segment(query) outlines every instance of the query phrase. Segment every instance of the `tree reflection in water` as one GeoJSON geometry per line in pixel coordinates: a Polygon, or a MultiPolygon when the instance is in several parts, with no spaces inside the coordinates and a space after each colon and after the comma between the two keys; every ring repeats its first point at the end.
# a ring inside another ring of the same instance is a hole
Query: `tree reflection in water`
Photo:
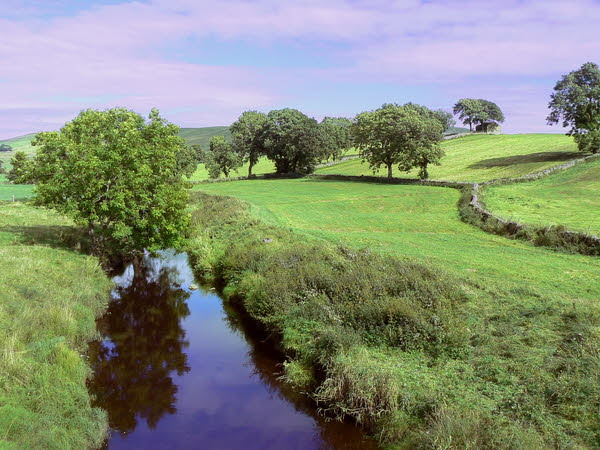
{"type": "Polygon", "coordinates": [[[189,345],[180,321],[190,314],[186,301],[191,295],[180,286],[178,268],[165,265],[159,259],[147,258],[142,262],[128,267],[113,292],[113,299],[105,316],[97,324],[105,340],[93,344],[90,353],[94,377],[88,386],[95,399],[95,406],[105,409],[108,413],[110,427],[124,436],[132,432],[141,418],[151,428],[155,428],[160,419],[166,414],[175,414],[177,387],[172,378],[173,374],[182,375],[190,370],[184,350],[189,345]]]}

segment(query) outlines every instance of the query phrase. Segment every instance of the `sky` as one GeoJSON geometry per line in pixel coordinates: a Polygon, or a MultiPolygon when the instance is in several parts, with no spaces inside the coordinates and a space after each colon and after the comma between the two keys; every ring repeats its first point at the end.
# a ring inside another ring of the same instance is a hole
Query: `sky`
{"type": "Polygon", "coordinates": [[[502,129],[507,133],[536,132],[565,132],[561,127],[546,125],[547,106],[552,89],[561,76],[589,61],[600,63],[600,0],[508,0],[487,2],[467,0],[292,0],[156,0],[136,1],[114,0],[0,0],[0,139],[59,128],[85,109],[129,108],[145,116],[156,106],[164,117],[182,127],[229,125],[245,110],[267,111],[287,107],[296,108],[313,117],[349,116],[390,103],[413,102],[450,111],[459,98],[484,98],[497,103],[507,117],[502,129]]]}

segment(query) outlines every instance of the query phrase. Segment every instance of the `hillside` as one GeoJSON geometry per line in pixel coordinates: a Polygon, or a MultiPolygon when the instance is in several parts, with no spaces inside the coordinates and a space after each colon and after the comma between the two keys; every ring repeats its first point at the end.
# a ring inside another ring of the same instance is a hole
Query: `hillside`
{"type": "Polygon", "coordinates": [[[488,209],[502,217],[533,225],[565,225],[568,229],[600,236],[600,171],[600,159],[592,162],[578,165],[568,170],[560,172],[533,182],[487,187],[484,192],[484,200],[488,209]]]}
{"type": "MultiPolygon", "coordinates": [[[[217,135],[223,135],[230,139],[229,127],[223,126],[217,126],[215,127],[191,128],[181,128],[180,136],[184,137],[189,144],[198,144],[204,149],[208,149],[211,138],[217,135]]],[[[0,140],[0,145],[5,144],[9,145],[14,149],[10,152],[0,152],[0,160],[3,161],[3,167],[10,168],[9,161],[14,156],[14,152],[19,151],[24,151],[29,154],[35,153],[35,148],[31,146],[31,142],[37,133],[32,133],[26,135],[4,140],[0,140]]]]}
{"type": "Polygon", "coordinates": [[[213,127],[191,128],[181,128],[179,135],[185,138],[188,144],[199,144],[206,151],[209,147],[209,143],[211,138],[218,135],[222,135],[230,139],[231,135],[227,126],[217,126],[213,127]]]}
{"type": "MultiPolygon", "coordinates": [[[[472,135],[446,141],[441,144],[446,154],[442,159],[440,166],[429,166],[430,178],[434,180],[461,181],[475,182],[507,177],[515,177],[542,170],[581,156],[572,138],[563,135],[551,134],[521,134],[519,135],[472,135]]],[[[317,170],[317,174],[368,175],[374,174],[368,165],[359,159],[355,159],[317,170]]],[[[396,168],[393,173],[395,177],[416,178],[417,171],[401,172],[396,168]]],[[[384,175],[380,170],[379,175],[384,175]]]]}

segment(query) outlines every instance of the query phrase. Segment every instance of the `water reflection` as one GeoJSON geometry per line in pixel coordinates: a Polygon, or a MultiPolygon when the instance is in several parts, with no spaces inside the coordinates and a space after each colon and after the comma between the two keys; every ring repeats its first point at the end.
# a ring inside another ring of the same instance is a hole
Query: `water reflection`
{"type": "Polygon", "coordinates": [[[176,267],[166,265],[157,259],[146,259],[143,264],[129,266],[121,277],[116,277],[117,286],[113,292],[113,299],[105,316],[99,323],[100,333],[110,338],[94,345],[91,352],[93,368],[95,375],[89,386],[96,399],[95,404],[108,412],[110,428],[125,435],[133,431],[141,418],[153,429],[164,415],[175,413],[178,387],[173,380],[172,374],[182,375],[190,370],[184,350],[188,345],[185,332],[181,325],[181,319],[191,314],[186,301],[190,295],[178,281],[179,274],[176,267]]]}
{"type": "Polygon", "coordinates": [[[107,410],[112,433],[106,445],[111,448],[168,448],[247,449],[376,448],[356,426],[335,422],[328,422],[316,413],[314,406],[307,398],[280,381],[282,355],[274,352],[272,343],[241,314],[222,302],[214,292],[204,290],[188,291],[189,285],[195,281],[185,254],[166,254],[162,260],[148,258],[144,265],[136,268],[128,267],[124,274],[114,279],[117,284],[107,315],[98,323],[105,340],[92,346],[91,356],[95,374],[89,388],[96,397],[95,405],[107,410]]]}

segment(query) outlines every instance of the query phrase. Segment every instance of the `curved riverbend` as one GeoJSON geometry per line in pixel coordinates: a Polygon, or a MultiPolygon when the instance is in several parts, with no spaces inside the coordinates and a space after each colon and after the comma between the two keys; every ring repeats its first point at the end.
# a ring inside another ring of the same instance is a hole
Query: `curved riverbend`
{"type": "Polygon", "coordinates": [[[135,269],[130,265],[122,275],[115,277],[116,286],[108,312],[98,323],[105,340],[93,344],[90,353],[94,374],[89,386],[97,405],[108,411],[111,431],[106,447],[111,448],[228,448],[253,449],[284,448],[288,449],[333,448],[377,448],[356,426],[327,420],[317,414],[313,405],[306,397],[295,392],[277,378],[281,368],[281,359],[242,316],[229,308],[212,290],[189,290],[194,278],[185,254],[165,254],[162,259],[147,258],[144,265],[135,269]]]}

